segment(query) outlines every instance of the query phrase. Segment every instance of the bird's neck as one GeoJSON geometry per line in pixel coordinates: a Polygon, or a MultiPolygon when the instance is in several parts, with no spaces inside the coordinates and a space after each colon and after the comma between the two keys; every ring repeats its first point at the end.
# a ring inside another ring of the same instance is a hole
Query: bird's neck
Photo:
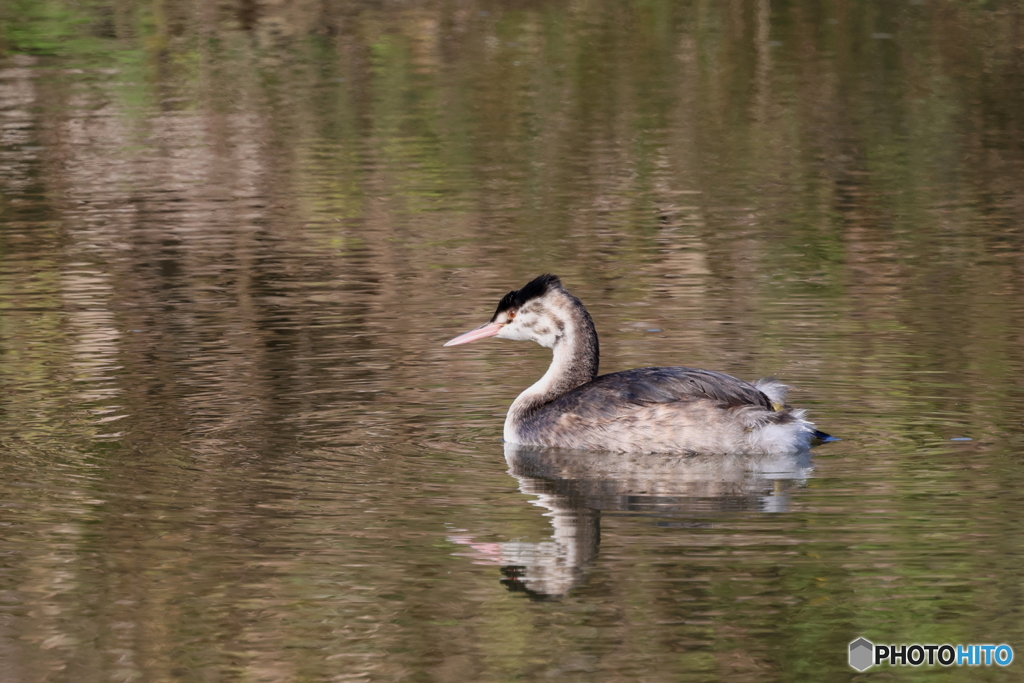
{"type": "Polygon", "coordinates": [[[597,375],[599,363],[599,349],[598,338],[591,317],[579,300],[566,293],[567,298],[566,305],[556,313],[565,327],[552,348],[553,354],[551,365],[541,379],[522,393],[511,406],[506,425],[525,418],[531,413],[577,387],[592,381],[597,375]]]}

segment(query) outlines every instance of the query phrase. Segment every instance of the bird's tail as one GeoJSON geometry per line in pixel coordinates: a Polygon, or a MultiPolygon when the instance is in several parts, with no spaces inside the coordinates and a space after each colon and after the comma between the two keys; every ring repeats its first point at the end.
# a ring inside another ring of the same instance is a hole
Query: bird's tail
{"type": "Polygon", "coordinates": [[[812,430],[812,445],[817,445],[842,440],[837,437],[832,436],[824,432],[817,430],[812,430]]]}

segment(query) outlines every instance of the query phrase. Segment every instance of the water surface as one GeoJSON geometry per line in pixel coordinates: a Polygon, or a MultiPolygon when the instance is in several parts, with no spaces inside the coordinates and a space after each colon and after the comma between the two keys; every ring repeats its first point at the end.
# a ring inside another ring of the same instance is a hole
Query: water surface
{"type": "MultiPolygon", "coordinates": [[[[846,645],[860,635],[879,643],[1009,643],[1023,658],[1024,409],[1024,14],[1019,3],[612,2],[566,3],[74,3],[49,0],[0,8],[0,665],[3,681],[792,681],[852,679],[846,645]],[[588,305],[601,335],[603,371],[650,365],[687,365],[786,381],[820,428],[843,438],[804,457],[754,460],[537,452],[500,443],[506,405],[546,369],[547,350],[497,339],[445,350],[442,342],[487,320],[501,294],[551,271],[588,305]]],[[[887,669],[893,680],[1016,680],[1020,661],[1007,668],[887,669]]]]}

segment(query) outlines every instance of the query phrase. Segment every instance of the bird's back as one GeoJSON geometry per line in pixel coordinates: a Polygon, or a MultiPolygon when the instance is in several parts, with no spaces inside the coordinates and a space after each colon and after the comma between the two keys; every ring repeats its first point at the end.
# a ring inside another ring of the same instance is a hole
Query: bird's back
{"type": "Polygon", "coordinates": [[[562,395],[524,416],[517,428],[518,442],[533,445],[632,452],[694,452],[707,453],[786,452],[806,447],[813,429],[803,418],[803,412],[781,406],[784,388],[774,384],[753,384],[723,373],[684,367],[652,367],[622,371],[601,376],[562,395]]]}

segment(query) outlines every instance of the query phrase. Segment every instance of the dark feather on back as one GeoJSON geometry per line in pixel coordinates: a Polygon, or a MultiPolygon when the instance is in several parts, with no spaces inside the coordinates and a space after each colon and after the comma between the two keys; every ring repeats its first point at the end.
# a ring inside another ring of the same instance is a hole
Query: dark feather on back
{"type": "Polygon", "coordinates": [[[770,399],[754,385],[724,373],[684,367],[652,367],[622,371],[601,376],[556,398],[546,410],[556,414],[573,413],[582,417],[613,418],[621,411],[623,402],[640,406],[698,400],[710,400],[725,408],[756,406],[769,411],[773,410],[770,399]]]}

